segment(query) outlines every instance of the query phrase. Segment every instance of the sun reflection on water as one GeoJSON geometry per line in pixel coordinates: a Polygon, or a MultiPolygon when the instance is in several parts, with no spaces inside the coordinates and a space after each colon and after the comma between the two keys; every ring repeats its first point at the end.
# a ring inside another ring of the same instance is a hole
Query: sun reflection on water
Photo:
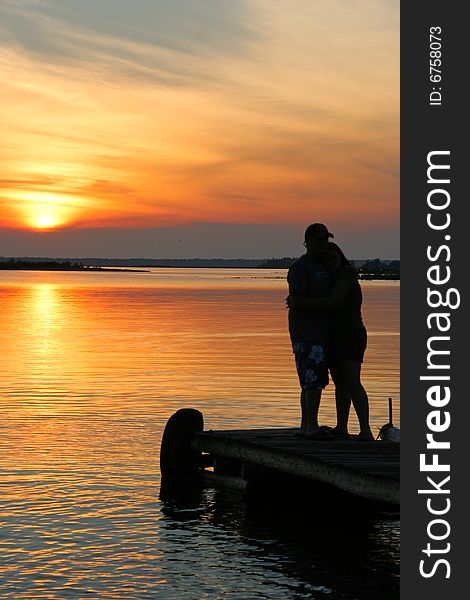
{"type": "MultiPolygon", "coordinates": [[[[243,567],[250,544],[237,531],[231,532],[194,515],[191,527],[186,529],[163,517],[158,499],[158,449],[163,426],[171,413],[186,405],[202,410],[207,428],[294,426],[298,420],[298,385],[287,333],[284,280],[213,280],[207,272],[185,287],[177,271],[148,275],[82,274],[14,274],[0,282],[1,317],[0,332],[3,342],[4,372],[0,382],[0,407],[3,417],[0,427],[0,473],[3,490],[0,519],[2,525],[0,587],[6,598],[14,590],[18,597],[82,597],[89,593],[114,599],[147,597],[145,591],[163,589],[194,574],[194,560],[202,558],[220,576],[243,567]],[[191,543],[186,554],[180,552],[183,542],[191,537],[194,526],[205,549],[191,543]],[[222,554],[229,543],[235,551],[222,554]]],[[[374,425],[381,425],[387,417],[387,396],[399,397],[398,356],[398,285],[382,286],[364,285],[365,318],[371,335],[363,373],[370,396],[374,425]]],[[[263,562],[255,554],[249,558],[254,583],[275,577],[281,595],[293,585],[292,575],[282,572],[283,556],[263,562]]],[[[328,388],[322,401],[322,422],[334,422],[333,390],[328,388]]],[[[277,598],[275,586],[269,590],[277,598]]]]}

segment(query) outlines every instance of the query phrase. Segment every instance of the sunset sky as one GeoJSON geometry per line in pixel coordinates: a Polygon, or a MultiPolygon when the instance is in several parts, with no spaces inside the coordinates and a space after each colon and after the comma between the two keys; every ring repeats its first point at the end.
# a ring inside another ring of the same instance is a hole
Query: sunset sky
{"type": "Polygon", "coordinates": [[[1,143],[0,154],[0,256],[129,257],[261,257],[299,255],[304,227],[315,220],[326,223],[351,258],[398,258],[399,250],[399,0],[14,0],[0,0],[1,143]]]}

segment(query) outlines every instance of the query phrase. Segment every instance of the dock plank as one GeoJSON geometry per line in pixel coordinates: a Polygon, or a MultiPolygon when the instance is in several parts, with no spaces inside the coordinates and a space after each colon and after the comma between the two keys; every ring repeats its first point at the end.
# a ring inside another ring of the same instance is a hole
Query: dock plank
{"type": "Polygon", "coordinates": [[[366,499],[399,505],[399,458],[400,444],[382,441],[366,442],[357,439],[313,441],[295,437],[294,434],[297,430],[289,428],[276,428],[274,429],[228,430],[206,431],[195,434],[191,444],[196,450],[240,461],[323,482],[366,499]]]}

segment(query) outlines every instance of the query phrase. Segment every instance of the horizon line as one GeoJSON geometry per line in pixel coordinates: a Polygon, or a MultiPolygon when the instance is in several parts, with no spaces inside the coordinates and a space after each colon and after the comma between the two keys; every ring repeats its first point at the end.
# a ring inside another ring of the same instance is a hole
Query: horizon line
{"type": "MultiPolygon", "coordinates": [[[[227,261],[266,261],[271,260],[294,259],[298,258],[302,255],[296,256],[285,256],[244,258],[234,257],[227,258],[215,257],[195,257],[173,258],[159,258],[138,256],[124,257],[113,257],[91,256],[84,257],[46,256],[0,256],[0,260],[19,259],[56,260],[104,260],[108,261],[117,260],[133,260],[156,261],[206,261],[210,260],[227,261]]],[[[375,256],[366,258],[352,258],[349,260],[370,260],[393,261],[399,261],[401,258],[383,258],[375,256]]]]}

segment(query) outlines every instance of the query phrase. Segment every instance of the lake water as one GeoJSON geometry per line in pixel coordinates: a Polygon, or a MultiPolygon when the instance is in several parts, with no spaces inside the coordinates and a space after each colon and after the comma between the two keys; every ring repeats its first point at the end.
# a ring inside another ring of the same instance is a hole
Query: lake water
{"type": "MultiPolygon", "coordinates": [[[[0,598],[218,599],[339,598],[359,600],[377,598],[398,598],[399,530],[395,520],[324,522],[313,509],[308,529],[289,512],[251,511],[241,499],[230,501],[222,491],[206,490],[183,506],[159,501],[159,446],[165,422],[178,408],[193,407],[203,411],[206,429],[298,426],[299,389],[287,331],[285,270],[154,269],[147,273],[0,272],[2,375],[0,379],[0,524],[0,598]]],[[[363,316],[370,335],[362,379],[369,394],[373,432],[388,421],[388,397],[394,398],[394,421],[399,426],[399,284],[395,282],[362,282],[364,298],[363,316]]],[[[334,398],[331,384],[323,393],[320,422],[334,425],[334,398]]],[[[352,413],[351,432],[358,432],[357,423],[352,413]]]]}

